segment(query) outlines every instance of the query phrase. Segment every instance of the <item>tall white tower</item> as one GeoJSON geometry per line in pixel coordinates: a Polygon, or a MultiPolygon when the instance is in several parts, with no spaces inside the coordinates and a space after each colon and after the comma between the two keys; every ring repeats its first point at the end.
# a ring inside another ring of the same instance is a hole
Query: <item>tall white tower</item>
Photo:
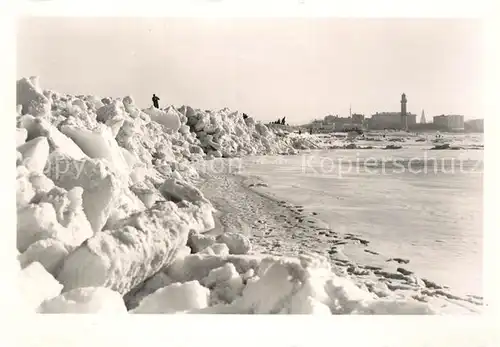
{"type": "Polygon", "coordinates": [[[420,120],[420,124],[426,124],[426,120],[424,110],[422,110],[422,112],[420,120]]]}
{"type": "Polygon", "coordinates": [[[407,103],[407,99],[405,94],[403,93],[401,97],[401,126],[403,130],[408,130],[407,117],[407,108],[406,110],[407,103]]]}

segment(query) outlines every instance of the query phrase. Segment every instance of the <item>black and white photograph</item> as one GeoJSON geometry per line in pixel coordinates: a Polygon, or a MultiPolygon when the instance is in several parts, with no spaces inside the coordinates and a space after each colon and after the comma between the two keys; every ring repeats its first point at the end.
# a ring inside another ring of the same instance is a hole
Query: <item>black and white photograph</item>
{"type": "Polygon", "coordinates": [[[432,315],[482,315],[487,307],[484,292],[484,136],[486,115],[483,106],[483,26],[480,18],[201,17],[23,16],[16,18],[15,106],[10,114],[16,113],[16,261],[23,312],[42,314],[139,314],[432,315]]]}

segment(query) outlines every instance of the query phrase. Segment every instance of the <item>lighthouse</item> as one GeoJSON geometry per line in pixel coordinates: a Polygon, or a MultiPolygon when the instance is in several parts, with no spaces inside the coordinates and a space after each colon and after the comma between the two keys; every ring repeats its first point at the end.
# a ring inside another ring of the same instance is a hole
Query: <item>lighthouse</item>
{"type": "Polygon", "coordinates": [[[401,97],[401,125],[402,129],[407,131],[408,130],[407,117],[406,105],[407,103],[406,95],[403,93],[401,97]]]}

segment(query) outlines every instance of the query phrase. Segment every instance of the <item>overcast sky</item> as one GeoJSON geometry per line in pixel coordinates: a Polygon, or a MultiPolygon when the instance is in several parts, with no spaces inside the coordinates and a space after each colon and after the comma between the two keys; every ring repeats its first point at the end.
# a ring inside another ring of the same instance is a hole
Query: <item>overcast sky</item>
{"type": "Polygon", "coordinates": [[[419,116],[424,108],[428,120],[439,114],[463,114],[467,118],[482,118],[481,63],[481,27],[478,21],[450,19],[324,19],[316,18],[291,19],[125,18],[64,18],[25,18],[18,22],[17,77],[40,76],[41,87],[65,93],[120,97],[132,95],[140,107],[150,107],[153,92],[160,96],[160,104],[188,105],[204,109],[228,107],[245,112],[261,120],[272,120],[285,115],[289,123],[298,123],[332,114],[348,116],[350,103],[353,111],[369,116],[376,112],[399,110],[401,93],[406,93],[409,111],[419,116]]]}

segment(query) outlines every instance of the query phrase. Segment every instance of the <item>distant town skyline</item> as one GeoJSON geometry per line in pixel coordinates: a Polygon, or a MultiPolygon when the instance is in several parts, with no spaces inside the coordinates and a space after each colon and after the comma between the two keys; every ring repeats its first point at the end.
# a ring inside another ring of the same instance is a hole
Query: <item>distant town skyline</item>
{"type": "Polygon", "coordinates": [[[427,119],[443,114],[461,114],[467,119],[484,118],[482,107],[481,26],[479,20],[447,19],[339,19],[317,18],[284,19],[106,18],[23,18],[19,20],[17,46],[17,78],[38,75],[43,88],[65,93],[118,97],[132,95],[140,108],[150,107],[153,92],[160,96],[160,106],[185,104],[204,109],[229,107],[246,113],[262,121],[271,121],[284,116],[290,124],[298,124],[315,118],[320,119],[330,114],[348,117],[351,110],[369,117],[377,112],[397,112],[400,108],[400,95],[407,94],[407,111],[419,115],[424,108],[427,119]]]}

